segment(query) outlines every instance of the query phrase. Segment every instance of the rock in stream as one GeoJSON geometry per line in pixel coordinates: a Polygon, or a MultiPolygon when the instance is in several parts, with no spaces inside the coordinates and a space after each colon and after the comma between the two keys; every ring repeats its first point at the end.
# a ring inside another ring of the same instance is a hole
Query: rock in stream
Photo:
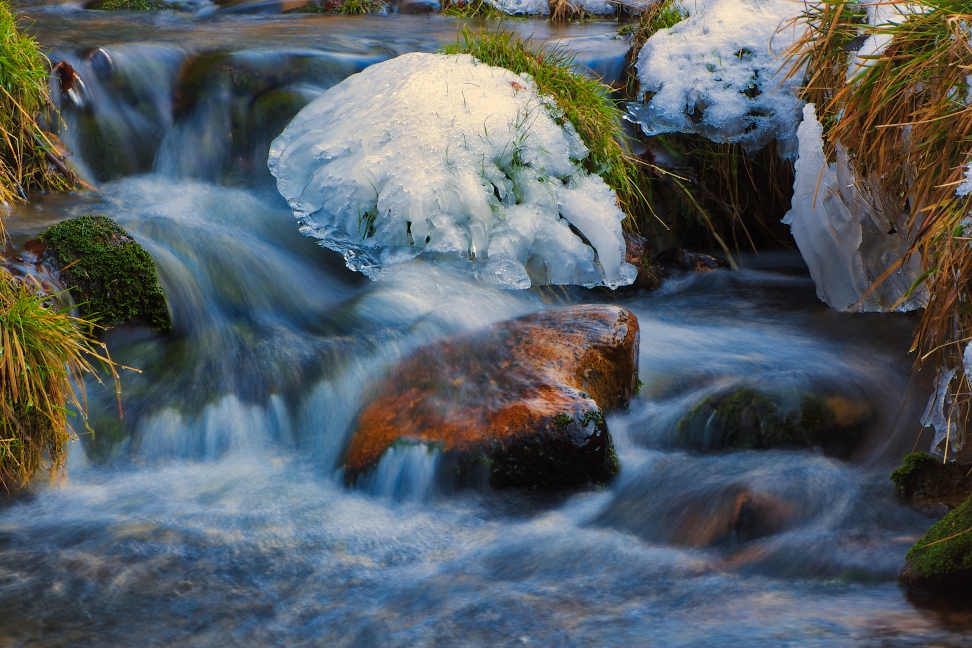
{"type": "Polygon", "coordinates": [[[561,488],[608,481],[619,469],[603,412],[626,404],[636,387],[640,332],[636,317],[627,309],[614,306],[587,305],[544,311],[423,347],[399,363],[374,390],[360,417],[346,454],[345,476],[349,483],[378,464],[382,454],[396,443],[421,443],[440,448],[456,468],[461,483],[471,474],[487,472],[491,487],[561,488]]]}

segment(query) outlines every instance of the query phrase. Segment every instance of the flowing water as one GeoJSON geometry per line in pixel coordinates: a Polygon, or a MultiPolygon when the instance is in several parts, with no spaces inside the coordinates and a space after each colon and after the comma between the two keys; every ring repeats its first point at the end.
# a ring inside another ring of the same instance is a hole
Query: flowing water
{"type": "MultiPolygon", "coordinates": [[[[15,498],[0,507],[0,646],[410,646],[414,645],[665,646],[964,646],[972,642],[969,609],[908,596],[895,579],[906,551],[934,519],[898,502],[886,474],[914,443],[928,386],[912,379],[907,348],[914,316],[841,315],[820,304],[800,258],[786,252],[742,259],[743,270],[673,278],[660,292],[620,296],[577,289],[511,292],[488,288],[432,263],[415,262],[378,284],[345,270],[341,259],[302,237],[264,166],[269,142],[306,101],[370,63],[411,50],[430,51],[457,33],[454,19],[397,15],[360,18],[237,14],[206,4],[193,13],[108,14],[60,4],[33,8],[34,30],[55,59],[72,62],[84,83],[62,102],[66,141],[96,193],[36,197],[6,222],[18,246],[53,222],[82,213],[104,213],[118,221],[154,254],[176,326],[167,337],[132,327],[112,330],[107,339],[115,359],[143,371],[123,374],[124,420],[109,390],[89,387],[95,432],[72,445],[65,483],[15,498]],[[420,344],[543,308],[601,300],[624,304],[641,320],[641,391],[628,410],[607,416],[624,470],[610,487],[559,495],[471,490],[448,492],[436,481],[437,456],[420,447],[397,447],[359,489],[346,489],[337,468],[363,392],[393,362],[420,344]],[[846,461],[807,449],[698,455],[677,449],[675,423],[705,397],[740,387],[814,392],[871,412],[864,445],[846,461]],[[748,519],[738,513],[747,501],[761,508],[748,519]]],[[[513,27],[572,47],[583,67],[617,79],[625,52],[608,22],[554,29],[544,22],[516,21],[513,27]]]]}

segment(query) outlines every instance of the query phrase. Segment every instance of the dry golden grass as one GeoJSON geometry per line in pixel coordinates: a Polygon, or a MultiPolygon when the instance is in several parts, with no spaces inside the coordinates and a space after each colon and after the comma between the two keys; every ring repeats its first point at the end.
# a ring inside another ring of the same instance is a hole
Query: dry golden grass
{"type": "Polygon", "coordinates": [[[87,373],[101,382],[95,367],[98,363],[107,370],[115,381],[116,394],[119,390],[117,365],[111,361],[106,346],[94,338],[94,324],[71,316],[66,310],[58,310],[51,298],[37,295],[35,290],[0,267],[0,487],[9,492],[23,487],[39,469],[46,469],[53,477],[61,472],[66,454],[66,445],[75,435],[68,414],[72,406],[83,417],[86,410],[84,379],[87,373]]]}
{"type": "Polygon", "coordinates": [[[37,123],[38,116],[49,109],[47,89],[48,62],[33,39],[22,32],[6,0],[0,0],[0,204],[26,199],[26,192],[33,190],[63,190],[73,188],[75,180],[58,174],[48,162],[48,151],[55,155],[55,146],[37,123]]]}

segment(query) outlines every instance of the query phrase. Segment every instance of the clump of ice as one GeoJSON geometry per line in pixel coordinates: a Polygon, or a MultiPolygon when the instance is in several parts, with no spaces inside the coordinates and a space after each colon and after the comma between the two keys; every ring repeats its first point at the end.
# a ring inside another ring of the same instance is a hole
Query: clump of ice
{"type": "Polygon", "coordinates": [[[551,99],[538,95],[531,77],[477,62],[473,57],[412,53],[381,63],[349,77],[304,108],[270,147],[269,168],[301,224],[301,231],[344,255],[348,266],[377,280],[386,268],[425,254],[467,266],[487,282],[513,289],[546,284],[604,285],[612,288],[632,283],[637,271],[625,261],[621,222],[625,215],[617,207],[615,194],[599,176],[588,175],[577,163],[589,153],[573,128],[556,122],[557,109],[551,99]]]}
{"type": "Polygon", "coordinates": [[[959,197],[965,197],[972,193],[972,164],[969,164],[966,168],[964,175],[965,179],[959,185],[956,189],[956,195],[959,197]]]}
{"type": "Polygon", "coordinates": [[[930,396],[924,413],[920,421],[923,427],[932,427],[934,432],[929,451],[934,454],[944,457],[950,448],[954,453],[963,449],[965,441],[965,430],[963,425],[956,420],[950,385],[957,372],[957,366],[950,369],[941,366],[936,374],[934,381],[934,390],[930,396]]]}
{"type": "Polygon", "coordinates": [[[651,36],[642,48],[636,64],[640,86],[639,102],[629,104],[628,119],[640,125],[647,136],[675,132],[700,134],[715,142],[741,143],[747,150],[758,150],[775,138],[780,142],[782,156],[791,157],[796,153],[796,130],[802,103],[793,92],[802,80],[799,73],[784,81],[783,61],[775,56],[800,36],[802,25],[785,26],[788,20],[800,14],[804,4],[781,0],[708,0],[704,3],[681,1],[681,7],[689,17],[669,29],[662,29],[651,36]]]}
{"type": "MultiPolygon", "coordinates": [[[[872,286],[890,267],[904,257],[909,248],[908,214],[894,212],[895,200],[883,200],[875,193],[869,193],[866,179],[856,179],[844,150],[838,146],[836,163],[828,164],[823,152],[822,129],[812,104],[804,106],[803,121],[798,129],[799,155],[796,163],[792,206],[782,222],[788,224],[815,283],[818,297],[832,307],[842,311],[886,312],[908,293],[921,271],[919,255],[913,254],[907,258],[879,284],[872,286]],[[870,289],[870,294],[862,300],[863,295],[870,289]]],[[[928,294],[922,289],[914,292],[894,309],[901,312],[923,307],[928,294]]]]}

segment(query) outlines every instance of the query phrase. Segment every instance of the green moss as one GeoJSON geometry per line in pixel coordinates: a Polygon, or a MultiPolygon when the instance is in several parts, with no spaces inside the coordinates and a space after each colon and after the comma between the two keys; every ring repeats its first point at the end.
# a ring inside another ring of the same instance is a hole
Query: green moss
{"type": "Polygon", "coordinates": [[[920,451],[909,454],[904,458],[900,467],[896,469],[890,474],[890,478],[900,489],[904,490],[908,484],[917,474],[933,464],[938,463],[933,456],[926,452],[920,451]]]}
{"type": "Polygon", "coordinates": [[[836,425],[836,417],[824,399],[814,394],[801,392],[769,394],[752,389],[742,389],[722,397],[704,399],[679,421],[676,427],[676,437],[680,444],[702,451],[730,448],[739,449],[762,449],[787,445],[807,447],[820,445],[836,454],[848,454],[857,438],[857,429],[844,429],[836,425]]]}
{"type": "Polygon", "coordinates": [[[899,493],[906,498],[948,498],[956,496],[967,497],[972,490],[972,465],[959,463],[952,461],[944,462],[925,452],[916,452],[908,455],[902,460],[902,465],[891,473],[890,478],[896,485],[899,493]]]}
{"type": "Polygon", "coordinates": [[[913,569],[926,578],[942,577],[956,571],[972,569],[972,497],[931,527],[928,531],[909,551],[906,558],[910,563],[913,569]]]}
{"type": "Polygon", "coordinates": [[[567,426],[574,421],[574,417],[571,415],[561,413],[563,414],[559,414],[553,418],[553,423],[558,429],[562,430],[566,429],[567,426]]]}
{"type": "Polygon", "coordinates": [[[85,215],[62,222],[46,230],[38,237],[48,246],[45,254],[60,271],[61,280],[67,285],[84,318],[97,321],[104,326],[112,326],[132,322],[143,323],[159,331],[171,329],[171,321],[167,310],[164,293],[158,281],[154,262],[149,254],[119,226],[105,216],[85,215]]]}
{"type": "Polygon", "coordinates": [[[170,4],[156,0],[107,0],[97,8],[104,10],[120,10],[137,11],[160,10],[173,8],[170,4]]]}

